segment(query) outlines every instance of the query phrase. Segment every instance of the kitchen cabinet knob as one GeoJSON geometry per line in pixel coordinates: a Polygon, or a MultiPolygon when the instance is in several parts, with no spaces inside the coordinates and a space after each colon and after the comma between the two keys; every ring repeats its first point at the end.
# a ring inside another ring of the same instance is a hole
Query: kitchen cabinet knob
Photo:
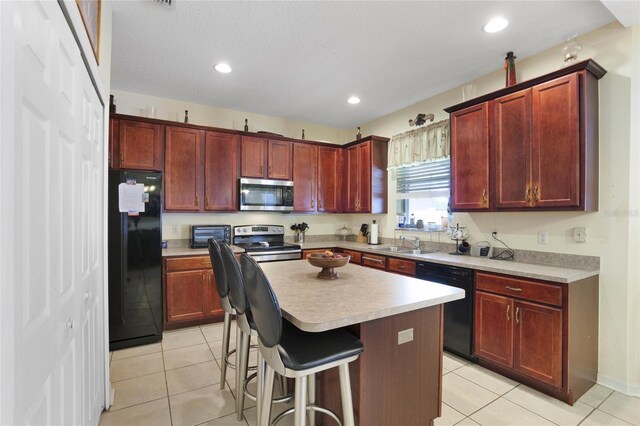
{"type": "Polygon", "coordinates": [[[483,189],[482,195],[483,203],[486,204],[487,202],[487,196],[486,192],[487,193],[486,189],[483,189]]]}
{"type": "Polygon", "coordinates": [[[314,208],[314,201],[312,198],[311,203],[311,208],[314,208]]]}
{"type": "Polygon", "coordinates": [[[120,156],[120,159],[121,165],[124,165],[124,156],[123,152],[120,156]]]}
{"type": "Polygon", "coordinates": [[[209,203],[208,198],[209,197],[205,195],[205,207],[208,207],[209,203]]]}
{"type": "Polygon", "coordinates": [[[510,319],[510,305],[507,305],[506,316],[507,321],[511,320],[510,319]]]}
{"type": "Polygon", "coordinates": [[[525,190],[525,197],[527,202],[530,202],[531,200],[530,192],[530,188],[528,185],[525,190]]]}
{"type": "Polygon", "coordinates": [[[534,188],[534,201],[537,203],[539,200],[539,187],[537,184],[534,188]]]}
{"type": "Polygon", "coordinates": [[[515,315],[515,319],[516,323],[519,323],[519,307],[516,307],[515,315]]]}

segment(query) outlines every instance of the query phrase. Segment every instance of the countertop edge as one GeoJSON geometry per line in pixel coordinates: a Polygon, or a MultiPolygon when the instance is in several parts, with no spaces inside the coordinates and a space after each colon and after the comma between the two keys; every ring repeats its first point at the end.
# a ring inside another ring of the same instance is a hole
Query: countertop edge
{"type": "Polygon", "coordinates": [[[302,330],[309,332],[321,332],[334,329],[375,320],[430,307],[465,298],[464,289],[454,294],[434,298],[404,305],[382,310],[367,314],[358,315],[335,321],[319,323],[309,323],[300,321],[291,316],[291,315],[283,309],[283,317],[302,330]]]}

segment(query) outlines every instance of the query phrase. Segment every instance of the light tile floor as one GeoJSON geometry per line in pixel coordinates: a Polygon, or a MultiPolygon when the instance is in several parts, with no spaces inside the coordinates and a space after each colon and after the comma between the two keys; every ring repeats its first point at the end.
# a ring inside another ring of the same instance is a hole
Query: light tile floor
{"type": "MultiPolygon", "coordinates": [[[[100,425],[203,425],[216,426],[231,425],[256,426],[255,403],[246,399],[245,421],[237,422],[235,414],[235,383],[234,370],[228,370],[226,389],[220,390],[220,356],[222,340],[222,323],[179,330],[164,333],[162,342],[113,352],[111,356],[111,380],[116,392],[113,407],[101,416],[100,425]]],[[[518,383],[459,358],[445,353],[444,364],[442,417],[436,420],[436,426],[460,425],[506,426],[581,425],[631,425],[640,426],[640,399],[622,394],[597,384],[584,395],[572,407],[518,383]]],[[[278,424],[283,426],[293,424],[290,416],[278,424]]],[[[231,345],[235,346],[235,325],[231,334],[231,345]]],[[[275,406],[274,416],[283,409],[275,406]]],[[[250,356],[255,364],[255,352],[250,356]]]]}

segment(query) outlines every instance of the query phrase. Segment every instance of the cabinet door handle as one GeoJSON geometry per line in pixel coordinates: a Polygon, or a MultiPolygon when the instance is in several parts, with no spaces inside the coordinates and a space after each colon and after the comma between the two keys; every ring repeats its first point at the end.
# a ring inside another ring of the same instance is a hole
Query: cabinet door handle
{"type": "Polygon", "coordinates": [[[197,193],[195,196],[195,205],[198,206],[199,206],[199,199],[197,193]]]}
{"type": "Polygon", "coordinates": [[[121,166],[124,165],[124,155],[122,152],[120,156],[121,166]]]}
{"type": "Polygon", "coordinates": [[[521,290],[523,289],[509,286],[504,286],[509,290],[519,292],[523,291],[521,290]]]}
{"type": "Polygon", "coordinates": [[[381,260],[364,256],[362,258],[363,260],[367,260],[372,262],[380,264],[384,264],[385,263],[381,260]]]}
{"type": "Polygon", "coordinates": [[[483,189],[482,195],[483,203],[486,204],[487,202],[486,189],[483,189]]]}
{"type": "Polygon", "coordinates": [[[272,175],[272,168],[270,165],[268,171],[269,175],[272,175]]]}
{"type": "Polygon", "coordinates": [[[209,204],[208,197],[209,196],[205,195],[205,207],[208,207],[209,204]]]}
{"type": "Polygon", "coordinates": [[[402,270],[406,269],[406,266],[404,265],[398,265],[398,269],[402,270]]]}
{"type": "Polygon", "coordinates": [[[260,168],[260,174],[263,174],[263,165],[261,165],[260,168]]]}
{"type": "Polygon", "coordinates": [[[507,305],[506,316],[507,321],[511,320],[510,319],[510,305],[507,305]]]}
{"type": "Polygon", "coordinates": [[[525,190],[525,197],[527,202],[530,202],[531,200],[530,192],[530,188],[528,185],[525,190]]]}
{"type": "Polygon", "coordinates": [[[309,207],[314,208],[314,201],[312,198],[311,202],[311,206],[309,207]]]}
{"type": "Polygon", "coordinates": [[[519,323],[519,316],[518,318],[519,311],[519,307],[516,307],[515,318],[516,323],[519,323]]]}
{"type": "Polygon", "coordinates": [[[537,185],[535,185],[534,190],[534,201],[537,203],[539,200],[539,186],[537,185]]]}

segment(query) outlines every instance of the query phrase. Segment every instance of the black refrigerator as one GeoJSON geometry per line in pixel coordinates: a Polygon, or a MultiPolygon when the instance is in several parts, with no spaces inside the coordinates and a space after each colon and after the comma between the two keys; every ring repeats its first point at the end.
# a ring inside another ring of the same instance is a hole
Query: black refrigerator
{"type": "Polygon", "coordinates": [[[162,261],[161,244],[162,174],[158,172],[130,171],[110,170],[109,175],[108,204],[108,239],[109,305],[109,346],[111,351],[119,349],[151,343],[162,339],[162,286],[161,267],[162,261]],[[119,188],[122,183],[132,185],[144,185],[142,195],[144,211],[120,213],[119,200],[119,188]]]}

